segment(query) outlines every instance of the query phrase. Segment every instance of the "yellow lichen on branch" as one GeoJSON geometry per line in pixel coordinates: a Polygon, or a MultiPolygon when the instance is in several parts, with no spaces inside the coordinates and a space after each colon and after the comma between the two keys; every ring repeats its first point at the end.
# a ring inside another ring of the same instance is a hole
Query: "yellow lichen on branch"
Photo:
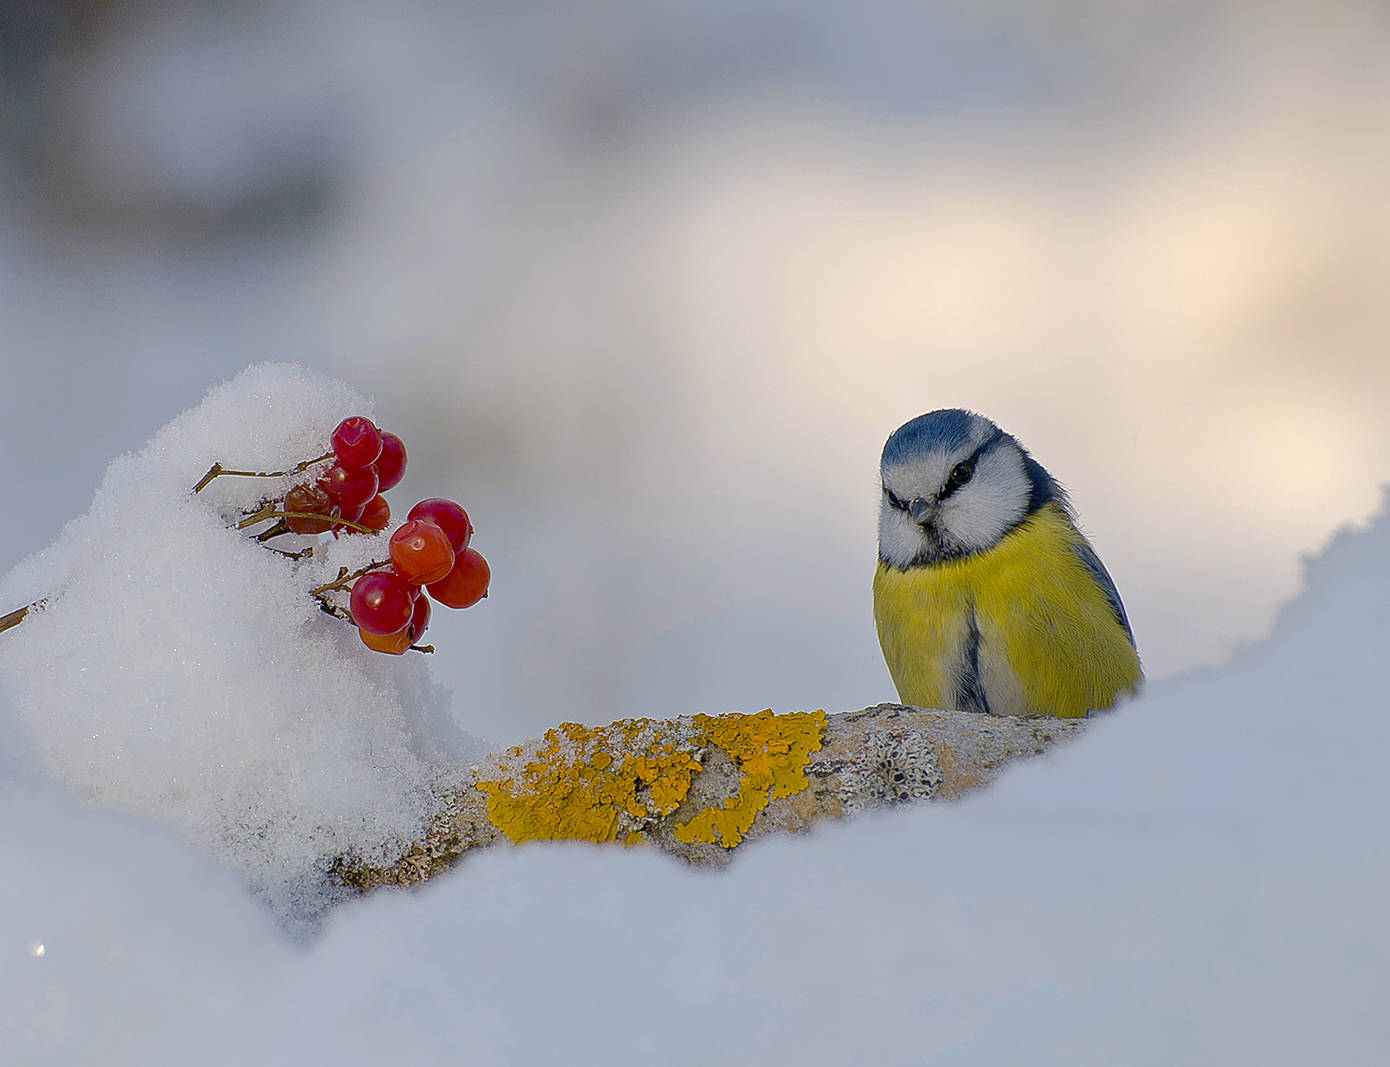
{"type": "Polygon", "coordinates": [[[534,746],[511,748],[479,773],[477,787],[487,796],[488,818],[513,842],[562,839],[604,842],[619,838],[636,844],[651,817],[672,813],[688,791],[691,775],[701,767],[694,755],[699,749],[692,734],[678,722],[640,719],[619,721],[599,728],[568,722],[550,730],[534,746]]]}
{"type": "Polygon", "coordinates": [[[741,771],[738,792],[718,804],[692,810],[673,826],[677,840],[736,846],[770,800],[791,795],[807,786],[804,768],[811,752],[819,749],[826,721],[824,711],[776,716],[769,710],[753,715],[695,716],[693,720],[623,720],[598,728],[567,722],[547,732],[535,745],[510,749],[479,774],[477,786],[486,796],[489,821],[514,842],[558,839],[639,844],[656,821],[677,812],[687,800],[693,776],[700,771],[709,748],[720,749],[741,771]]]}
{"type": "Polygon", "coordinates": [[[830,716],[821,711],[621,720],[598,728],[567,722],[536,739],[461,771],[457,783],[436,793],[436,812],[419,840],[405,845],[396,861],[378,868],[347,854],[332,860],[333,878],[363,892],[380,885],[413,885],[441,873],[474,851],[508,840],[515,842],[569,840],[646,844],[700,866],[726,864],[736,848],[759,836],[802,833],[824,820],[843,819],[871,809],[956,796],[989,783],[1010,761],[1035,755],[1087,728],[1086,720],[1016,719],[972,713],[882,705],[830,716]]]}
{"type": "Polygon", "coordinates": [[[725,751],[742,771],[738,793],[718,807],[705,808],[687,820],[676,824],[673,831],[677,840],[687,843],[703,842],[733,848],[739,844],[757,816],[773,799],[782,799],[804,790],[809,784],[804,771],[811,752],[819,750],[827,721],[824,710],[776,715],[769,709],[755,715],[695,716],[693,720],[707,742],[725,751]]]}

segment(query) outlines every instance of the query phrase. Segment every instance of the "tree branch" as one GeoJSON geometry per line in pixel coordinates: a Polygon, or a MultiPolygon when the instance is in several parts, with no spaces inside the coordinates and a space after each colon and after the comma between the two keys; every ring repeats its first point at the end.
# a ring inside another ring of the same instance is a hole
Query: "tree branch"
{"type": "Polygon", "coordinates": [[[340,882],[365,892],[380,885],[412,885],[448,869],[470,852],[505,841],[582,840],[654,847],[700,866],[722,866],[741,843],[767,835],[803,832],[820,821],[844,819],[863,811],[917,801],[949,799],[989,784],[1010,761],[1031,756],[1086,729],[1086,721],[1044,717],[1025,719],[882,704],[855,712],[698,716],[667,720],[622,720],[597,729],[567,722],[526,744],[488,758],[463,773],[455,786],[437,791],[435,815],[424,834],[387,867],[373,867],[347,855],[335,859],[331,875],[340,882]]]}

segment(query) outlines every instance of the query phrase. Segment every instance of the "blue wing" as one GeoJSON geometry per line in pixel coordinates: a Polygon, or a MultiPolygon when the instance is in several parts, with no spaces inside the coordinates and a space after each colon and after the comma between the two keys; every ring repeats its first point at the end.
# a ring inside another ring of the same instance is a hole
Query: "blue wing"
{"type": "Polygon", "coordinates": [[[1087,540],[1082,535],[1073,548],[1076,552],[1103,592],[1115,617],[1125,631],[1132,647],[1137,647],[1122,601],[1113,581],[1102,563],[1087,540]]]}

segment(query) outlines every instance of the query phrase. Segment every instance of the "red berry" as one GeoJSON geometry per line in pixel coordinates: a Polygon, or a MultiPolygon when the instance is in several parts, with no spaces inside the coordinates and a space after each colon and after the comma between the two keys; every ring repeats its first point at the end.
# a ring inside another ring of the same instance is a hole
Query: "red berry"
{"type": "Polygon", "coordinates": [[[352,416],[340,422],[333,432],[331,440],[332,447],[342,465],[349,467],[367,467],[376,461],[382,450],[382,434],[370,420],[361,416],[352,416]]]}
{"type": "MultiPolygon", "coordinates": [[[[352,509],[340,509],[339,519],[355,523],[359,522],[364,507],[360,506],[352,509]]],[[[347,526],[340,522],[334,524],[332,531],[336,540],[342,533],[350,533],[357,532],[355,527],[347,526]]]]}
{"type": "Polygon", "coordinates": [[[294,512],[300,515],[286,517],[284,521],[291,531],[300,534],[318,534],[330,529],[336,516],[336,508],[328,493],[318,485],[300,485],[288,490],[282,504],[286,512],[294,512]],[[323,517],[304,518],[304,514],[323,517]]]}
{"type": "Polygon", "coordinates": [[[338,463],[319,478],[318,483],[345,509],[350,510],[366,504],[377,492],[377,475],[372,467],[346,467],[338,463]]]}
{"type": "Polygon", "coordinates": [[[443,578],[453,568],[455,554],[444,531],[432,522],[411,519],[400,526],[390,537],[390,557],[396,572],[413,585],[423,585],[443,578]]]}
{"type": "Polygon", "coordinates": [[[407,457],[405,447],[400,437],[390,432],[382,432],[382,448],[379,456],[375,462],[379,480],[379,492],[384,492],[394,487],[401,481],[406,467],[407,457]]]}
{"type": "Polygon", "coordinates": [[[365,645],[375,651],[397,655],[402,654],[418,641],[427,628],[431,612],[429,599],[422,590],[416,598],[411,620],[403,630],[389,635],[375,635],[359,628],[359,636],[365,645]]]}
{"type": "Polygon", "coordinates": [[[374,635],[388,635],[397,633],[406,627],[411,619],[417,594],[415,589],[397,574],[388,572],[371,572],[359,578],[352,588],[349,605],[351,615],[359,628],[374,635]]]}
{"type": "Polygon", "coordinates": [[[420,590],[416,600],[410,624],[408,628],[415,641],[419,640],[428,627],[432,611],[430,600],[423,590],[420,590]]]}
{"type": "Polygon", "coordinates": [[[374,651],[398,655],[404,654],[414,642],[412,635],[412,628],[409,625],[397,633],[389,635],[375,635],[359,628],[358,632],[361,640],[366,646],[374,651]]]}
{"type": "Polygon", "coordinates": [[[467,546],[472,534],[472,526],[466,511],[456,502],[443,498],[430,498],[419,502],[413,506],[408,514],[408,519],[418,519],[432,522],[443,530],[448,537],[455,553],[462,552],[467,546]]]}
{"type": "MultiPolygon", "coordinates": [[[[365,505],[360,516],[357,521],[362,525],[375,532],[381,532],[390,522],[390,507],[384,497],[379,494],[365,505]]],[[[348,532],[359,532],[351,529],[348,532]]]]}
{"type": "Polygon", "coordinates": [[[443,578],[427,586],[429,595],[442,604],[454,608],[469,607],[487,595],[490,578],[490,568],[482,555],[471,547],[458,554],[453,568],[443,578]]]}

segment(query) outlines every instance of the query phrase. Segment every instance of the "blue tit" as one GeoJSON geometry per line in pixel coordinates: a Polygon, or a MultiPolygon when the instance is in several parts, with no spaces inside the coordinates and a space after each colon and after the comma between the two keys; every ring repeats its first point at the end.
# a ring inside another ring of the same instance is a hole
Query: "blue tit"
{"type": "Polygon", "coordinates": [[[1128,619],[1115,585],[1085,536],[1079,531],[1064,490],[1016,439],[984,417],[963,410],[944,408],[906,422],[888,438],[882,454],[879,559],[873,586],[875,620],[884,657],[903,704],[999,714],[1080,717],[1109,706],[1141,683],[1142,671],[1128,619]]]}

